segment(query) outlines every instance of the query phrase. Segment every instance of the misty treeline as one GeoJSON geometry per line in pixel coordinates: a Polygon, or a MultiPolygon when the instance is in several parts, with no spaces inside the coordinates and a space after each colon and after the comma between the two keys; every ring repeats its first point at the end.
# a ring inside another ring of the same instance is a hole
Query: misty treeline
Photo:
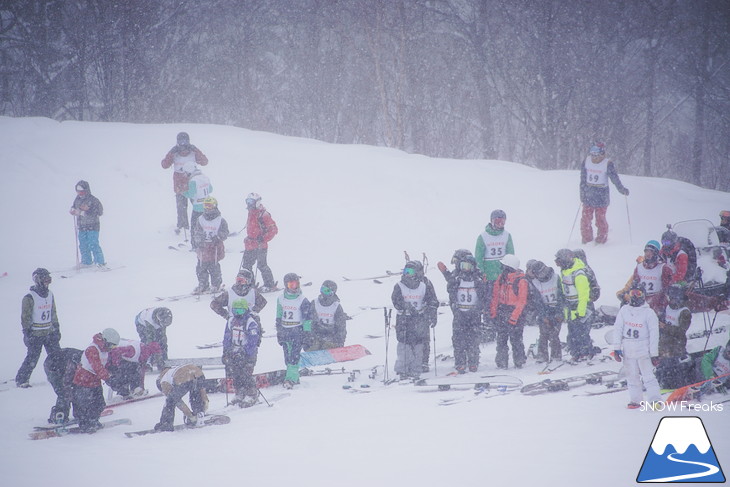
{"type": "Polygon", "coordinates": [[[604,140],[621,173],[674,178],[725,191],[730,190],[730,2],[724,0],[197,0],[0,0],[0,115],[43,116],[61,120],[119,121],[139,123],[188,122],[224,124],[333,142],[381,145],[435,157],[509,159],[545,169],[577,169],[593,140],[604,140]]]}

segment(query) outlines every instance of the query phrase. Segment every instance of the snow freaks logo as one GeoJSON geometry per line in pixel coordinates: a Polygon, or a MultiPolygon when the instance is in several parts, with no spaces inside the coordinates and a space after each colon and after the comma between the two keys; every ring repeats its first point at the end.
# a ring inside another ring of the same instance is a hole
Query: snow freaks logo
{"type": "Polygon", "coordinates": [[[637,482],[651,482],[655,483],[672,482],[722,483],[726,480],[700,417],[663,417],[660,422],[637,477],[637,482]]]}

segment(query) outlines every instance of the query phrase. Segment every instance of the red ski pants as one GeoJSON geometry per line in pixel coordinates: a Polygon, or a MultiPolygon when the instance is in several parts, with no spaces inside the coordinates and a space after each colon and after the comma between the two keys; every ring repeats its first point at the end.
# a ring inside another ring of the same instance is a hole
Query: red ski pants
{"type": "Polygon", "coordinates": [[[596,243],[605,243],[607,239],[609,226],[606,217],[607,207],[594,207],[583,205],[581,221],[581,234],[583,243],[587,243],[593,241],[593,233],[592,224],[593,216],[595,213],[595,219],[597,230],[596,243]]]}

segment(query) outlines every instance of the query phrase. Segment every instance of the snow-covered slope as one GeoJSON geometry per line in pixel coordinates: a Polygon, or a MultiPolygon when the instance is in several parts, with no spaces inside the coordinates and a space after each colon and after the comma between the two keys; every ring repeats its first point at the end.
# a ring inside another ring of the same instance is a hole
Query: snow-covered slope
{"type": "MultiPolygon", "coordinates": [[[[55,398],[39,364],[26,391],[0,384],[0,482],[11,487],[58,483],[62,485],[193,485],[237,482],[258,485],[480,485],[625,485],[634,481],[661,414],[626,410],[627,393],[574,397],[572,391],[534,397],[491,392],[483,398],[446,407],[438,406],[443,398],[470,397],[467,389],[445,392],[407,386],[379,387],[386,356],[382,310],[359,308],[388,306],[394,280],[345,282],[342,277],[370,276],[402,268],[404,249],[414,258],[426,254],[432,265],[429,274],[441,298],[446,300],[445,285],[434,263],[449,260],[455,248],[473,248],[493,209],[503,208],[521,263],[535,257],[551,265],[557,248],[580,246],[577,226],[571,234],[578,208],[577,171],[540,171],[509,162],[439,160],[376,147],[335,145],[220,126],[107,124],[0,118],[4,221],[0,250],[0,310],[4,339],[0,343],[0,382],[14,377],[25,353],[19,325],[20,302],[36,266],[62,271],[75,264],[75,237],[70,209],[77,180],[85,179],[105,206],[100,241],[113,272],[56,272],[53,284],[62,331],[62,346],[84,348],[96,331],[113,326],[125,337],[135,338],[133,319],[138,310],[158,304],[154,297],[187,293],[196,285],[194,253],[167,249],[181,240],[173,234],[175,215],[171,173],[159,164],[180,130],[185,130],[211,161],[203,170],[210,177],[219,206],[232,231],[241,230],[246,218],[244,195],[258,191],[281,230],[270,246],[269,261],[277,279],[292,271],[315,283],[304,294],[313,299],[322,280],[336,280],[345,310],[356,317],[348,323],[348,342],[365,344],[374,354],[344,366],[361,371],[354,385],[369,384],[371,393],[354,394],[343,390],[347,375],[305,377],[300,386],[272,406],[230,411],[231,425],[127,440],[122,432],[152,427],[160,416],[161,398],[119,408],[112,417],[129,417],[134,423],[90,435],[35,442],[26,440],[32,426],[44,423],[55,398]],[[380,365],[376,379],[367,378],[372,368],[380,365]]],[[[608,215],[611,231],[607,245],[585,247],[604,291],[601,303],[614,305],[613,292],[625,283],[646,240],[659,238],[666,223],[696,218],[716,220],[718,211],[730,207],[729,196],[675,181],[622,176],[632,195],[627,199],[614,192],[608,215]]],[[[221,340],[223,324],[204,299],[168,303],[175,317],[169,333],[171,357],[208,356],[219,351],[197,349],[194,345],[221,340]]],[[[727,411],[700,413],[721,462],[730,458],[727,411]]],[[[257,371],[282,368],[283,354],[272,337],[261,345],[257,371]]],[[[228,253],[222,262],[224,281],[230,286],[240,262],[241,236],[226,241],[228,253]]],[[[444,310],[436,330],[436,354],[452,355],[450,313],[444,310]]],[[[618,370],[618,364],[600,362],[593,366],[563,366],[550,377],[565,377],[603,369],[618,370]]],[[[483,346],[480,375],[496,374],[493,345],[483,346]]],[[[522,371],[507,371],[527,383],[544,379],[531,361],[522,371]]],[[[273,333],[274,295],[262,314],[264,329],[273,333]]],[[[226,397],[213,395],[211,410],[223,410],[226,397]]],[[[453,361],[437,361],[439,376],[451,370],[453,361]]],[[[525,344],[534,343],[538,330],[526,329],[525,344]]],[[[391,335],[389,365],[395,361],[395,335],[391,335]]],[[[605,347],[602,330],[594,331],[595,344],[605,347]]],[[[275,388],[262,391],[273,399],[283,391],[275,388]]]]}

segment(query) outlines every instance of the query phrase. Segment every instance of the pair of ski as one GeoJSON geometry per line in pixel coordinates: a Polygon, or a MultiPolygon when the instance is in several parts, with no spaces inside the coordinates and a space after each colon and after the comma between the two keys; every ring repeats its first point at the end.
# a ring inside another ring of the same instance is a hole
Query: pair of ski
{"type": "Polygon", "coordinates": [[[553,379],[546,379],[542,381],[526,385],[519,391],[526,395],[536,395],[553,392],[566,391],[579,386],[590,384],[599,384],[604,383],[605,378],[616,375],[618,379],[619,372],[605,370],[597,372],[576,376],[552,380],[553,379]]]}
{"type": "MultiPolygon", "coordinates": [[[[78,425],[78,420],[74,418],[62,424],[51,424],[34,427],[34,431],[28,434],[31,440],[38,440],[64,436],[71,434],[78,434],[83,432],[78,425]]],[[[102,422],[103,429],[107,429],[115,426],[131,424],[131,420],[127,418],[123,418],[102,422]]],[[[102,413],[100,417],[110,416],[114,411],[110,409],[105,409],[102,413]]]]}

